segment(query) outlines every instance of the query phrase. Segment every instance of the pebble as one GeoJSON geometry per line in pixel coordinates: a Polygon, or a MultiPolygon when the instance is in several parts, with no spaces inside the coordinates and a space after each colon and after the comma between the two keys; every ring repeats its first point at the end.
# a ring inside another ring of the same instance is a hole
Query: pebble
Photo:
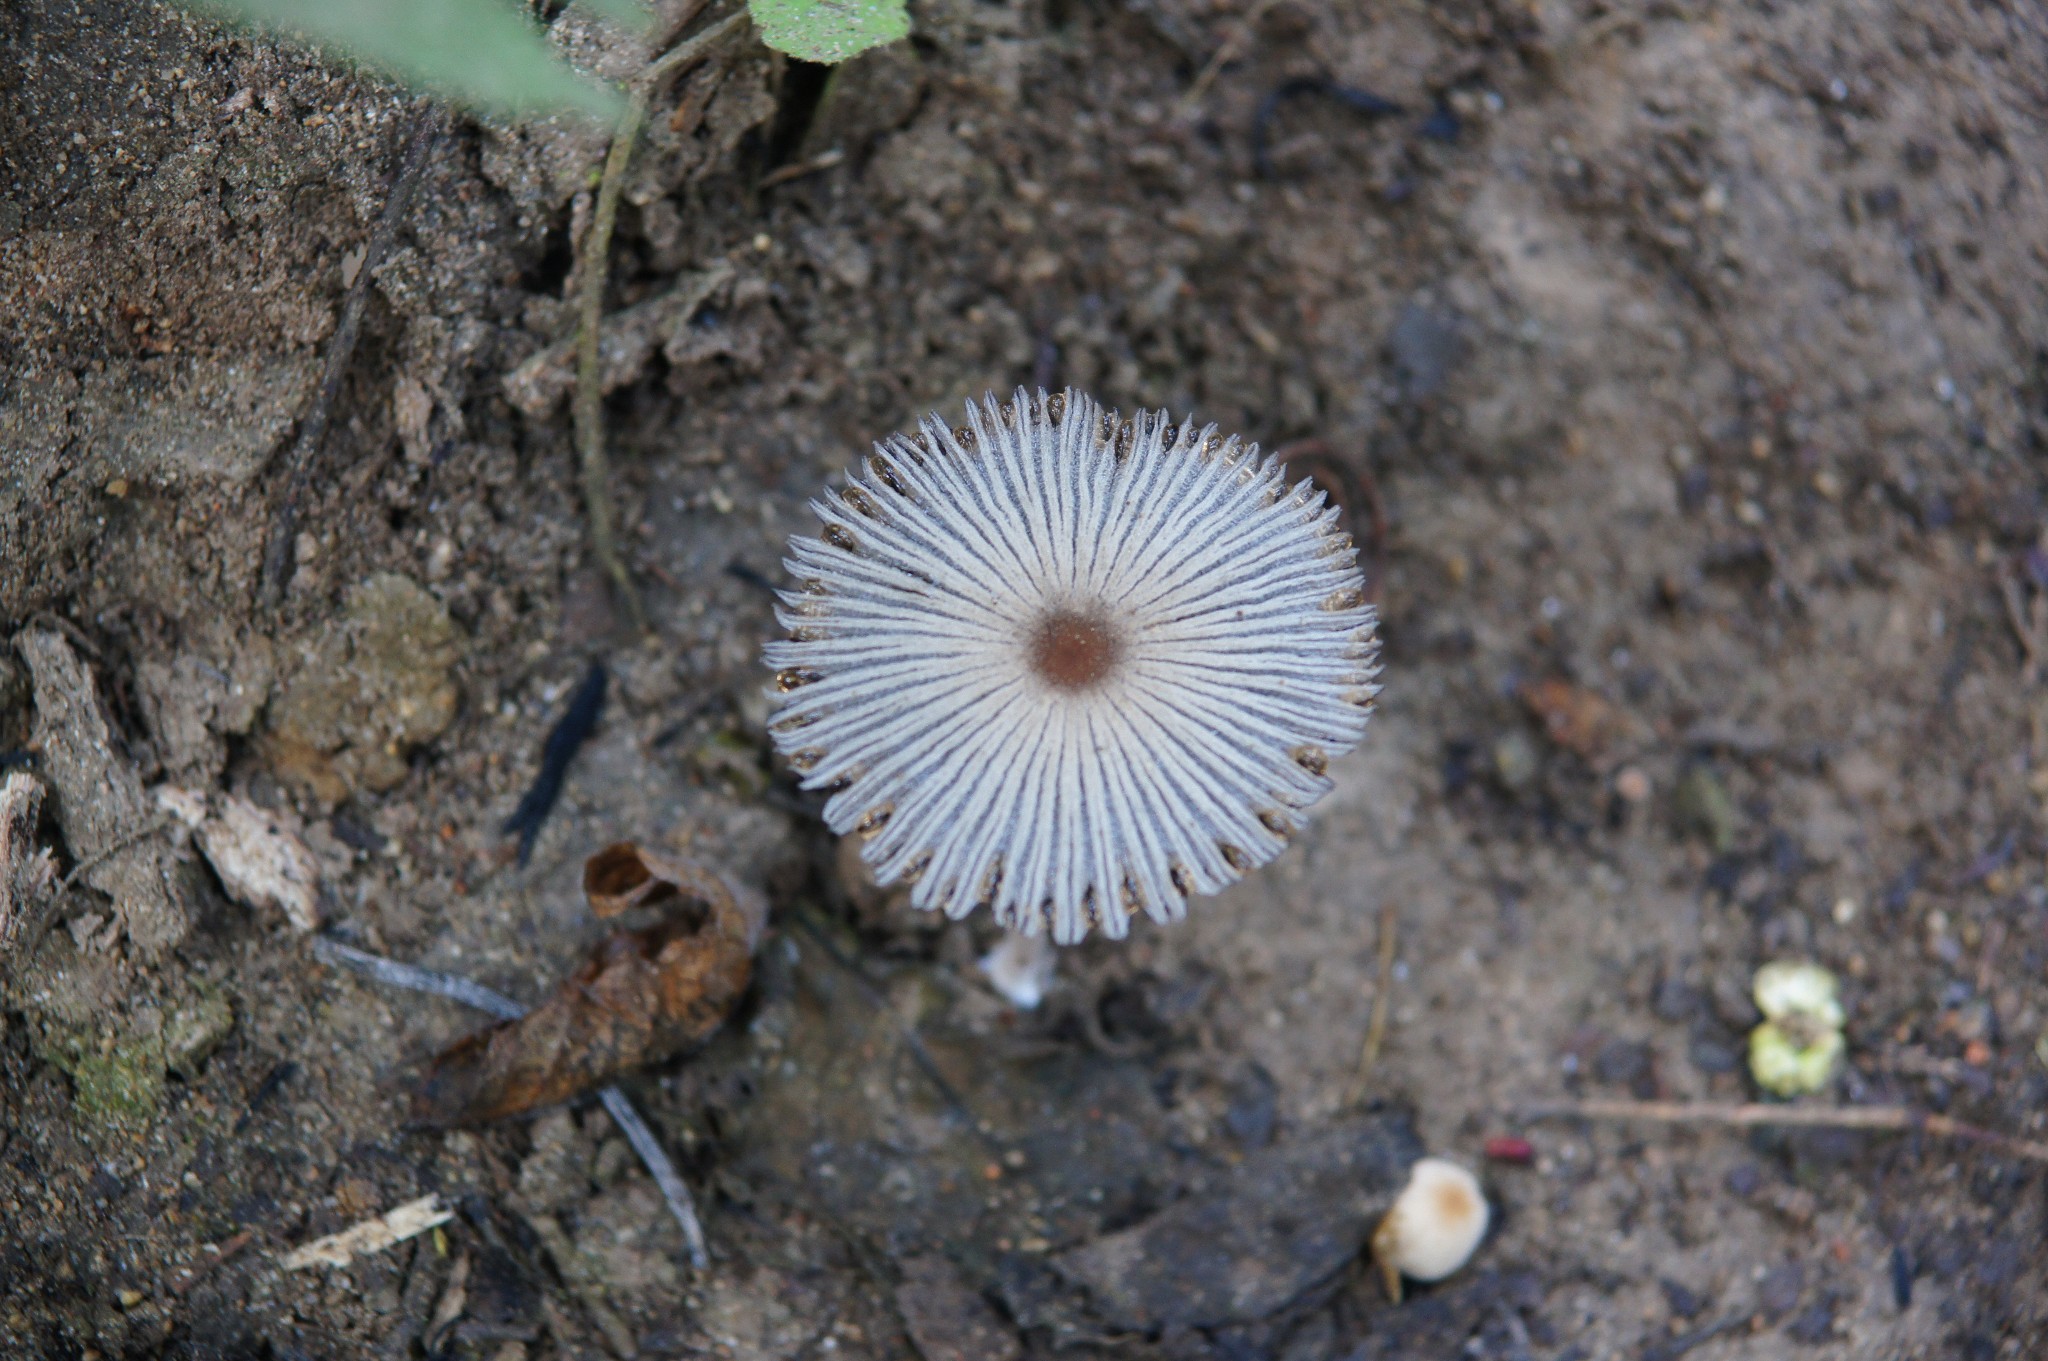
{"type": "Polygon", "coordinates": [[[1512,731],[1496,739],[1491,750],[1494,777],[1501,787],[1509,793],[1521,793],[1533,784],[1540,770],[1540,760],[1534,744],[1524,732],[1512,731]]]}
{"type": "Polygon", "coordinates": [[[1758,1283],[1758,1304],[1765,1314],[1774,1319],[1791,1312],[1797,1305],[1804,1289],[1805,1273],[1802,1263],[1794,1261],[1784,1263],[1766,1272],[1758,1283]]]}
{"type": "Polygon", "coordinates": [[[1711,1075],[1732,1072],[1739,1066],[1740,1058],[1736,1051],[1729,1047],[1712,1040],[1701,1038],[1693,1041],[1689,1049],[1689,1056],[1694,1066],[1702,1072],[1711,1075]]]}
{"type": "Polygon", "coordinates": [[[1647,1043],[1616,1039],[1603,1044],[1594,1058],[1594,1075],[1604,1083],[1627,1086],[1638,1099],[1653,1099],[1657,1093],[1654,1054],[1647,1043]]]}
{"type": "Polygon", "coordinates": [[[1681,779],[1673,794],[1673,817],[1678,833],[1699,838],[1718,853],[1725,853],[1734,846],[1739,818],[1733,798],[1713,771],[1704,765],[1695,765],[1681,779]]]}
{"type": "Polygon", "coordinates": [[[1698,1316],[1706,1307],[1706,1299],[1680,1283],[1669,1279],[1662,1279],[1659,1283],[1671,1314],[1682,1320],[1689,1320],[1698,1316]]]}
{"type": "Polygon", "coordinates": [[[1530,1166],[1535,1160],[1534,1148],[1529,1140],[1514,1136],[1493,1136],[1485,1140],[1483,1147],[1484,1156],[1489,1160],[1516,1166],[1530,1166]]]}

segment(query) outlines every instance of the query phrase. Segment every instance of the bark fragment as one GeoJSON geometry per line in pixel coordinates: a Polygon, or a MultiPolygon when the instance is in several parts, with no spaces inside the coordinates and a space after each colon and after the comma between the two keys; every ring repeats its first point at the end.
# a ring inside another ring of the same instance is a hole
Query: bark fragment
{"type": "Polygon", "coordinates": [[[162,839],[147,834],[159,817],[136,769],[119,750],[90,670],[65,637],[52,629],[33,627],[16,634],[14,645],[31,672],[36,713],[34,740],[54,794],[56,815],[72,857],[86,868],[84,880],[112,900],[117,924],[143,961],[155,960],[184,939],[190,928],[190,912],[172,876],[174,853],[162,839]]]}

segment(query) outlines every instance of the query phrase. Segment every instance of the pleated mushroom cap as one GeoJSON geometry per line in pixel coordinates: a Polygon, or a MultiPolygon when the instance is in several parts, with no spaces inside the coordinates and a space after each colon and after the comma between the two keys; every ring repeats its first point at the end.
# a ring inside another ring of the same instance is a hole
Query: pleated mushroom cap
{"type": "Polygon", "coordinates": [[[1182,917],[1190,893],[1212,893],[1278,854],[1329,785],[1326,762],[1359,742],[1377,692],[1375,623],[1353,547],[1319,493],[1250,447],[1152,412],[1121,420],[1082,394],[1019,393],[1008,403],[971,404],[958,430],[929,415],[916,436],[886,439],[842,487],[813,503],[823,534],[793,539],[786,565],[799,584],[777,614],[791,636],[766,648],[782,704],[770,731],[806,788],[835,788],[824,815],[835,832],[858,834],[879,882],[913,882],[912,903],[959,918],[984,905],[1010,929],[1076,943],[1093,927],[1120,939],[1138,911],[1164,923],[1182,917]]]}

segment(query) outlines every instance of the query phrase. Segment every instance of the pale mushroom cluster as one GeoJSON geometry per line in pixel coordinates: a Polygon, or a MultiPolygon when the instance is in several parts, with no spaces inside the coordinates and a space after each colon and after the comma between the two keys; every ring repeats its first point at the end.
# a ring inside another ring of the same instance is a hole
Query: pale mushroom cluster
{"type": "Polygon", "coordinates": [[[1072,944],[1093,928],[1120,939],[1139,912],[1163,923],[1182,917],[1190,894],[1214,892],[1279,853],[1329,786],[1327,763],[1360,741],[1377,692],[1375,621],[1352,544],[1322,494],[1249,446],[1158,412],[1120,418],[1080,393],[1019,393],[970,405],[958,428],[928,415],[917,434],[884,440],[843,485],[814,503],[822,534],[793,540],[787,566],[797,584],[778,613],[790,636],[767,647],[780,701],[772,736],[807,788],[834,789],[824,816],[834,831],[858,834],[879,883],[909,882],[914,906],[960,917],[983,905],[1011,930],[1072,944]]]}

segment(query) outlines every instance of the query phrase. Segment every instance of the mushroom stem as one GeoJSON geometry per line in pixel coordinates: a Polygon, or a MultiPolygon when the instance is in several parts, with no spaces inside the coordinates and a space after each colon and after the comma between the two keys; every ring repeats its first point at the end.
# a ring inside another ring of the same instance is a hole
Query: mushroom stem
{"type": "Polygon", "coordinates": [[[1021,1010],[1036,1009],[1050,989],[1056,970],[1056,948],[1046,934],[1027,935],[1007,931],[1000,943],[980,960],[980,967],[997,993],[1021,1010]]]}

